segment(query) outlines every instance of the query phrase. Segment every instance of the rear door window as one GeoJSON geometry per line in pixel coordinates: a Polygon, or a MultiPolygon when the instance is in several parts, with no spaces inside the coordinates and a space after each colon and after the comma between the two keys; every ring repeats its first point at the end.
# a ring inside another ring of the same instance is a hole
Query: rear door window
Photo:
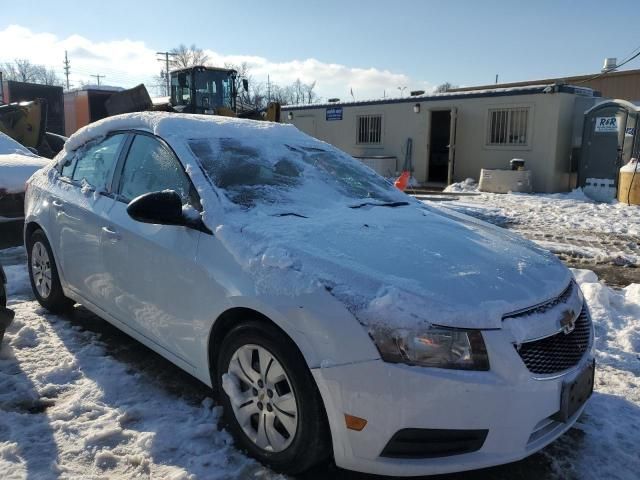
{"type": "MultiPolygon", "coordinates": [[[[78,182],[86,182],[92,187],[97,190],[105,190],[110,183],[117,160],[120,149],[126,135],[124,134],[115,134],[93,145],[89,146],[77,154],[72,179],[78,182]]],[[[66,173],[63,167],[63,175],[66,173]]]]}
{"type": "Polygon", "coordinates": [[[126,159],[120,178],[118,194],[120,199],[128,202],[145,193],[161,191],[169,189],[177,192],[182,197],[184,204],[188,203],[197,208],[201,209],[198,195],[196,191],[178,159],[170,149],[157,139],[147,135],[137,134],[134,139],[126,159]]]}

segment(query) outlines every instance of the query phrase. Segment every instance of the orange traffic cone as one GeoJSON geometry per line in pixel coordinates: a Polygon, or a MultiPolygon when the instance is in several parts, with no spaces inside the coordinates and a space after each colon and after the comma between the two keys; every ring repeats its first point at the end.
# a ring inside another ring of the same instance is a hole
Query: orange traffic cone
{"type": "Polygon", "coordinates": [[[410,172],[405,170],[402,173],[397,179],[394,183],[395,187],[403,191],[407,188],[410,178],[410,172]]]}

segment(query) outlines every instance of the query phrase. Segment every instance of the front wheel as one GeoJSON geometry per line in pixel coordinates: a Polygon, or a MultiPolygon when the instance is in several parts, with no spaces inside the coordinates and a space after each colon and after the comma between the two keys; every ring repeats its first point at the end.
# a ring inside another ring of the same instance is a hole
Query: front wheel
{"type": "Polygon", "coordinates": [[[302,356],[295,345],[281,332],[264,321],[253,321],[238,325],[228,333],[223,342],[217,365],[217,381],[223,407],[225,420],[237,443],[261,462],[279,471],[290,474],[300,473],[327,459],[330,452],[329,432],[326,417],[318,390],[302,356]]]}

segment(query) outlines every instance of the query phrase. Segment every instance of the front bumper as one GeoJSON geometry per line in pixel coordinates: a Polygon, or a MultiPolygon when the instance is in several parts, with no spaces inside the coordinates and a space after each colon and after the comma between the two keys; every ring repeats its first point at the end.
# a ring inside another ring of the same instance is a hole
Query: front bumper
{"type": "Polygon", "coordinates": [[[593,358],[589,352],[574,369],[552,378],[534,379],[511,344],[504,341],[504,331],[488,331],[483,334],[492,360],[491,370],[487,372],[474,372],[415,367],[376,360],[327,368],[314,369],[313,373],[324,401],[331,428],[336,465],[350,470],[386,475],[411,476],[446,473],[481,468],[520,460],[549,444],[573,425],[583,410],[584,405],[564,424],[553,419],[560,409],[560,400],[563,382],[572,381],[593,358]],[[388,443],[397,432],[404,429],[432,429],[474,431],[488,431],[481,447],[474,452],[428,458],[390,458],[381,455],[388,443]],[[346,429],[344,413],[367,419],[367,426],[360,432],[346,429]]]}

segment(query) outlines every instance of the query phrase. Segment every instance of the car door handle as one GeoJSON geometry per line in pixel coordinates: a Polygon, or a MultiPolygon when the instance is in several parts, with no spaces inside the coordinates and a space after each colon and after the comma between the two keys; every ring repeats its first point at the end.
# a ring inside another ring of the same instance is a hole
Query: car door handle
{"type": "Polygon", "coordinates": [[[56,210],[61,211],[63,208],[63,203],[56,200],[53,200],[52,203],[53,206],[56,210]]]}
{"type": "Polygon", "coordinates": [[[116,241],[121,239],[121,235],[116,231],[108,227],[102,227],[102,231],[103,231],[106,237],[112,240],[116,240],[116,241]]]}

